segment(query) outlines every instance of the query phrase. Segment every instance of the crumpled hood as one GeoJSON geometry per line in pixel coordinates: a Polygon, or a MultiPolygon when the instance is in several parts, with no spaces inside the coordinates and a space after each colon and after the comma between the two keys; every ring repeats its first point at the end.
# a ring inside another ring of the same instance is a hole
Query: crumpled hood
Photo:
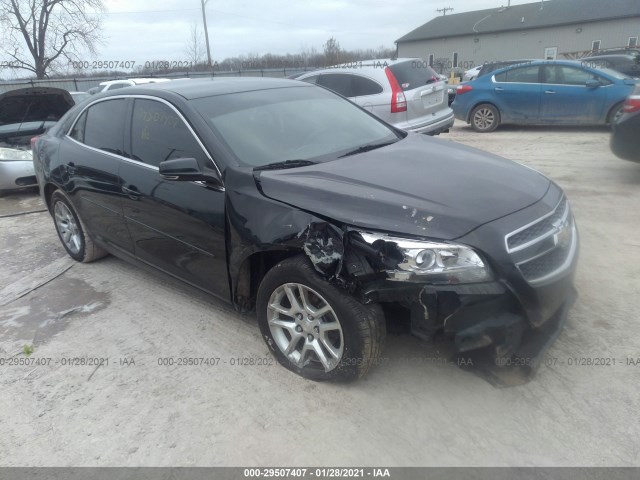
{"type": "Polygon", "coordinates": [[[540,200],[548,190],[551,182],[540,173],[506,159],[455,143],[410,133],[406,138],[392,145],[364,153],[306,167],[258,172],[256,177],[263,194],[268,197],[343,223],[362,228],[448,240],[460,237],[479,226],[524,208],[540,200]]]}
{"type": "Polygon", "coordinates": [[[47,87],[34,87],[9,91],[0,95],[0,137],[18,134],[33,134],[42,133],[44,129],[56,122],[75,104],[73,99],[69,92],[62,89],[47,87]]]}

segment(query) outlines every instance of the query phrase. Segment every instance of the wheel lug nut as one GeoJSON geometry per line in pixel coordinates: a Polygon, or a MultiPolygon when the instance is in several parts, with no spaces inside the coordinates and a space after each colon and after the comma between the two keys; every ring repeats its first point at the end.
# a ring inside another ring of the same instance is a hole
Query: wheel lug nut
{"type": "Polygon", "coordinates": [[[298,333],[302,332],[303,329],[302,328],[299,324],[298,327],[297,325],[295,329],[298,333]]]}
{"type": "Polygon", "coordinates": [[[310,343],[311,342],[314,340],[314,336],[311,334],[310,333],[307,337],[307,339],[310,343]]]}
{"type": "Polygon", "coordinates": [[[316,326],[314,327],[314,331],[316,334],[319,333],[319,328],[320,327],[316,326]]]}
{"type": "Polygon", "coordinates": [[[303,317],[302,313],[297,313],[295,316],[297,320],[302,320],[303,318],[303,317]]]}

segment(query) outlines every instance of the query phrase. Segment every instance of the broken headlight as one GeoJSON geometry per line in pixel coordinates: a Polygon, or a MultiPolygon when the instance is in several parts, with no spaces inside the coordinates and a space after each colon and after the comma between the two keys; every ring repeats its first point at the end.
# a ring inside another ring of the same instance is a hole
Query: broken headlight
{"type": "Polygon", "coordinates": [[[28,150],[21,150],[10,148],[0,148],[0,161],[32,161],[32,151],[28,150]]]}
{"type": "Polygon", "coordinates": [[[363,239],[383,257],[386,272],[391,280],[425,282],[437,284],[449,284],[472,283],[490,281],[494,278],[489,267],[473,249],[467,246],[458,244],[412,240],[380,234],[359,232],[363,239]],[[395,264],[395,268],[389,268],[391,264],[395,264]]]}

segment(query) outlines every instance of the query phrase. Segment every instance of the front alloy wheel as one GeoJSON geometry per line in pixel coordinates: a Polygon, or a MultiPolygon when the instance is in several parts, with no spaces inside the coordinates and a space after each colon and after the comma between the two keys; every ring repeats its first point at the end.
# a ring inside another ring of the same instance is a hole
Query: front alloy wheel
{"type": "Polygon", "coordinates": [[[296,283],[288,283],[276,288],[272,294],[267,307],[269,328],[273,338],[278,347],[291,362],[299,367],[303,368],[312,362],[319,363],[325,372],[331,372],[341,361],[344,349],[344,338],[340,322],[336,314],[329,304],[319,293],[304,285],[296,283]]]}
{"type": "Polygon", "coordinates": [[[499,112],[493,105],[487,104],[483,104],[476,107],[471,114],[471,125],[474,130],[480,132],[490,132],[495,130],[499,124],[500,120],[499,112]]]}
{"type": "Polygon", "coordinates": [[[348,381],[360,378],[378,361],[386,334],[385,320],[380,306],[375,304],[363,305],[345,290],[327,281],[315,270],[306,256],[300,255],[282,261],[269,270],[260,283],[256,300],[256,307],[259,327],[269,349],[282,366],[306,378],[314,380],[335,380],[348,381]]]}

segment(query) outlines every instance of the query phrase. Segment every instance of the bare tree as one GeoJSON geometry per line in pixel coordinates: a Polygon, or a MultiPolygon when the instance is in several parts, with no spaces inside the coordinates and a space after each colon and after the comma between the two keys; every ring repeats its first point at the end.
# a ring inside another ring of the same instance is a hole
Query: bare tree
{"type": "Polygon", "coordinates": [[[332,36],[323,46],[325,56],[325,60],[328,65],[338,64],[340,58],[341,48],[339,42],[332,36]]]}
{"type": "Polygon", "coordinates": [[[0,51],[11,58],[10,65],[14,68],[32,72],[40,79],[44,78],[55,68],[61,66],[64,59],[68,62],[82,60],[82,54],[95,55],[97,46],[101,40],[100,34],[101,14],[104,10],[103,0],[0,0],[0,30],[3,38],[0,38],[0,51]]]}
{"type": "Polygon", "coordinates": [[[199,29],[198,24],[194,22],[191,27],[187,43],[185,49],[185,54],[190,62],[195,66],[205,61],[206,57],[206,52],[202,35],[199,29]]]}

